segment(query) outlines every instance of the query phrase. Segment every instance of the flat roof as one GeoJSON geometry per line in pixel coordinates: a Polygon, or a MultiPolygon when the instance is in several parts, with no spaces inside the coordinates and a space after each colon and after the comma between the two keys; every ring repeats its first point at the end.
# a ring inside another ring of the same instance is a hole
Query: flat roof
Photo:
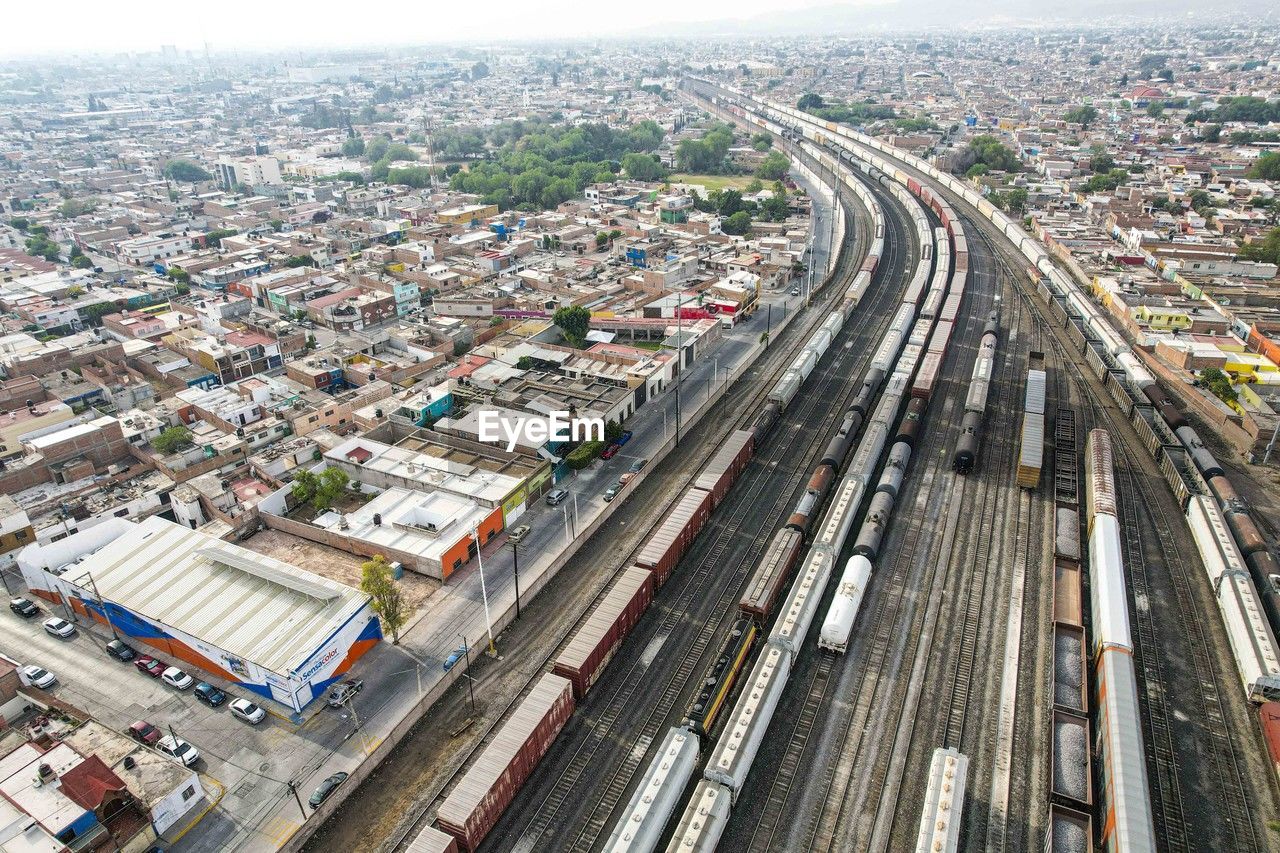
{"type": "MultiPolygon", "coordinates": [[[[154,516],[131,528],[80,564],[91,574],[100,595],[154,621],[177,629],[284,676],[302,667],[322,643],[366,605],[367,597],[360,591],[296,567],[154,516]]],[[[68,572],[67,579],[81,586],[88,585],[88,577],[68,572]]]]}

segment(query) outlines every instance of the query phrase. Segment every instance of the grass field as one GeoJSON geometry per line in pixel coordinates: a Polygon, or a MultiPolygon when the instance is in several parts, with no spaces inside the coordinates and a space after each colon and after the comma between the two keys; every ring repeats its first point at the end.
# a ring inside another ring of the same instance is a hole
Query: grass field
{"type": "Polygon", "coordinates": [[[672,184],[680,183],[695,184],[700,184],[706,187],[707,192],[728,188],[742,190],[753,180],[753,176],[748,175],[734,176],[687,174],[673,174],[669,179],[672,184]]]}

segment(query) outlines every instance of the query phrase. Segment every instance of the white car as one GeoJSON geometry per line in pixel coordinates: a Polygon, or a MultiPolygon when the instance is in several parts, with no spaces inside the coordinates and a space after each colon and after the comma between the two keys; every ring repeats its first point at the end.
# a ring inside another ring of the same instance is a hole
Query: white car
{"type": "Polygon", "coordinates": [[[162,673],[161,678],[164,682],[180,690],[185,690],[191,687],[194,683],[194,679],[177,667],[170,666],[162,673]]]}
{"type": "Polygon", "coordinates": [[[232,714],[238,718],[252,725],[260,723],[266,716],[265,710],[246,699],[238,698],[230,703],[229,708],[232,714]]]}
{"type": "Polygon", "coordinates": [[[57,683],[56,677],[50,672],[36,665],[27,665],[22,669],[23,674],[29,683],[34,686],[41,689],[49,689],[57,683]]]}
{"type": "Polygon", "coordinates": [[[73,636],[76,632],[75,626],[68,622],[58,617],[51,617],[44,622],[43,626],[46,632],[56,637],[67,638],[73,636]]]}
{"type": "Polygon", "coordinates": [[[168,734],[156,743],[156,749],[166,755],[189,767],[196,763],[200,758],[200,753],[196,748],[184,740],[168,734]]]}

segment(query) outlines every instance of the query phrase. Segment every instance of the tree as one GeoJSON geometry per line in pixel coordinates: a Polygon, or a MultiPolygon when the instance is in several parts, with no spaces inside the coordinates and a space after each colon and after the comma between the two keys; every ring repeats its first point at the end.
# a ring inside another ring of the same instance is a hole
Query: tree
{"type": "Polygon", "coordinates": [[[343,155],[350,157],[358,157],[365,153],[365,142],[363,138],[359,136],[349,136],[343,143],[341,149],[343,155]]]}
{"type": "Polygon", "coordinates": [[[762,213],[766,214],[771,221],[781,221],[787,217],[789,210],[785,195],[775,194],[760,202],[760,208],[762,213]]]}
{"type": "Polygon", "coordinates": [[[1090,66],[1096,66],[1100,65],[1103,60],[1102,54],[1095,53],[1090,56],[1088,61],[1090,66]]]}
{"type": "Polygon", "coordinates": [[[609,239],[608,234],[602,231],[597,233],[595,240],[597,248],[603,248],[608,243],[609,239]]]}
{"type": "Polygon", "coordinates": [[[238,233],[235,229],[215,229],[205,234],[204,237],[206,245],[216,247],[220,247],[222,238],[233,236],[238,233]]]}
{"type": "Polygon", "coordinates": [[[1229,404],[1237,402],[1238,393],[1232,386],[1230,379],[1224,372],[1217,368],[1208,368],[1200,373],[1200,382],[1204,385],[1216,396],[1224,402],[1229,404]]]}
{"type": "Polygon", "coordinates": [[[1280,265],[1280,228],[1274,228],[1261,240],[1256,239],[1246,244],[1240,248],[1238,255],[1240,259],[1264,263],[1272,263],[1280,265]]]}
{"type": "Polygon", "coordinates": [[[171,161],[164,167],[164,175],[170,179],[176,181],[191,183],[207,181],[212,178],[211,174],[203,168],[190,160],[180,158],[171,161]]]}
{"type": "Polygon", "coordinates": [[[1019,171],[1021,164],[1016,154],[1002,144],[996,137],[984,134],[976,137],[954,159],[953,171],[957,173],[968,174],[973,166],[980,165],[987,166],[986,170],[979,170],[974,174],[984,174],[989,170],[1012,172],[1019,171]]]}
{"type": "Polygon", "coordinates": [[[581,347],[585,342],[590,322],[590,312],[585,306],[564,306],[556,310],[553,316],[553,322],[561,331],[566,340],[574,347],[581,347]]]}
{"type": "Polygon", "coordinates": [[[291,495],[301,503],[308,503],[318,512],[324,512],[330,509],[347,488],[351,478],[341,469],[327,466],[318,476],[310,471],[301,471],[296,474],[291,489],[291,495]]]}
{"type": "Polygon", "coordinates": [[[392,636],[393,645],[398,643],[399,631],[407,620],[411,609],[404,596],[400,585],[394,578],[391,568],[382,555],[377,554],[370,560],[363,563],[360,587],[361,591],[370,596],[370,605],[381,621],[384,632],[389,632],[392,636]]]}
{"type": "Polygon", "coordinates": [[[722,221],[721,228],[722,232],[729,235],[738,236],[744,236],[750,232],[752,220],[750,214],[741,210],[732,214],[726,219],[722,221]]]}
{"type": "Polygon", "coordinates": [[[748,194],[755,194],[761,192],[764,187],[763,182],[758,178],[753,178],[744,188],[744,192],[748,194]]]}
{"type": "Polygon", "coordinates": [[[1063,119],[1068,123],[1080,124],[1082,126],[1087,128],[1097,117],[1098,113],[1097,109],[1088,105],[1084,105],[1076,107],[1064,114],[1063,119]]]}
{"type": "Polygon", "coordinates": [[[1153,101],[1147,105],[1146,111],[1147,115],[1153,118],[1158,119],[1162,117],[1164,113],[1164,104],[1160,101],[1153,101]]]}
{"type": "Polygon", "coordinates": [[[190,282],[190,274],[185,270],[178,266],[174,266],[169,269],[168,275],[170,279],[177,283],[186,284],[190,282]]]}
{"type": "Polygon", "coordinates": [[[10,220],[10,224],[17,230],[25,234],[30,226],[30,220],[25,217],[15,217],[10,220]]]}
{"type": "Polygon", "coordinates": [[[790,168],[790,161],[783,153],[776,151],[771,151],[756,170],[756,176],[765,180],[778,180],[785,176],[790,168]]]}
{"type": "Polygon", "coordinates": [[[86,256],[80,255],[70,259],[70,262],[73,268],[80,269],[88,269],[93,267],[93,262],[86,256]]]}
{"type": "Polygon", "coordinates": [[[772,137],[766,133],[758,133],[752,136],[751,143],[753,148],[758,151],[764,152],[769,150],[772,146],[772,137]]]}
{"type": "Polygon", "coordinates": [[[273,218],[269,220],[269,225],[273,231],[277,232],[281,231],[284,225],[284,220],[277,218],[273,218]]]}
{"type": "Polygon", "coordinates": [[[615,441],[620,438],[623,432],[623,427],[615,420],[611,419],[606,422],[605,429],[605,440],[609,442],[615,441]]]}
{"type": "Polygon", "coordinates": [[[633,152],[624,155],[621,162],[623,169],[628,176],[636,180],[651,181],[662,180],[665,176],[665,170],[655,155],[633,152]]]}
{"type": "Polygon", "coordinates": [[[153,449],[162,454],[166,455],[192,444],[192,432],[184,426],[174,426],[164,429],[151,443],[153,449]]]}
{"type": "Polygon", "coordinates": [[[1090,159],[1089,164],[1091,171],[1095,173],[1105,173],[1111,171],[1115,165],[1114,159],[1107,152],[1099,152],[1090,159]]]}
{"type": "Polygon", "coordinates": [[[315,350],[318,346],[317,339],[313,333],[308,333],[305,343],[305,348],[308,350],[315,350]]]}
{"type": "Polygon", "coordinates": [[[1250,168],[1247,173],[1249,177],[1272,181],[1280,180],[1280,153],[1268,152],[1261,155],[1250,168]]]}
{"type": "Polygon", "coordinates": [[[815,93],[806,93],[797,101],[797,108],[803,111],[811,111],[815,109],[821,109],[825,105],[821,96],[815,93]]]}
{"type": "Polygon", "coordinates": [[[473,81],[482,79],[490,75],[490,70],[486,63],[479,61],[472,66],[470,74],[473,81]]]}

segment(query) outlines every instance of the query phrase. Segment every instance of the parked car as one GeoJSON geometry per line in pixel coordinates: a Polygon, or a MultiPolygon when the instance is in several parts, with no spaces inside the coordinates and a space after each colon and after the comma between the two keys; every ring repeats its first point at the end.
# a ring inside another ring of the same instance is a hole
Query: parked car
{"type": "Polygon", "coordinates": [[[161,731],[148,722],[139,720],[130,725],[128,732],[130,737],[139,742],[153,747],[161,738],[161,731]]]}
{"type": "Polygon", "coordinates": [[[799,286],[793,286],[790,290],[790,296],[797,296],[801,295],[801,290],[799,286]]]}
{"type": "Polygon", "coordinates": [[[360,680],[347,680],[334,685],[331,689],[327,697],[327,704],[331,707],[341,707],[362,689],[364,683],[360,680]]]}
{"type": "Polygon", "coordinates": [[[603,495],[605,502],[611,502],[619,493],[625,484],[620,481],[614,483],[607,488],[603,495]]]}
{"type": "Polygon", "coordinates": [[[63,638],[71,638],[76,632],[75,626],[63,619],[56,617],[51,617],[43,623],[44,630],[48,633],[56,637],[63,638]]]}
{"type": "Polygon", "coordinates": [[[154,746],[157,750],[188,767],[194,765],[200,758],[200,753],[196,748],[184,740],[170,734],[161,738],[154,746]]]}
{"type": "Polygon", "coordinates": [[[22,669],[23,674],[31,685],[41,689],[49,689],[57,683],[56,677],[51,673],[45,669],[36,665],[27,665],[22,669]]]}
{"type": "Polygon", "coordinates": [[[554,488],[545,496],[545,503],[550,506],[557,506],[569,497],[569,492],[563,488],[554,488]]]}
{"type": "Polygon", "coordinates": [[[611,444],[602,452],[601,457],[606,460],[612,459],[620,450],[621,446],[616,443],[611,444]]]}
{"type": "Polygon", "coordinates": [[[238,698],[230,702],[229,709],[232,715],[252,725],[260,723],[266,716],[265,710],[246,699],[238,698]]]}
{"type": "Polygon", "coordinates": [[[348,773],[340,771],[325,779],[312,794],[309,801],[312,808],[317,808],[349,777],[348,773]]]}
{"type": "Polygon", "coordinates": [[[175,666],[170,666],[163,671],[161,675],[161,680],[179,690],[185,690],[191,687],[195,682],[193,678],[175,666]]]}
{"type": "Polygon", "coordinates": [[[25,618],[30,618],[36,616],[40,613],[40,609],[30,600],[23,597],[11,599],[9,607],[12,612],[25,618]]]}
{"type": "Polygon", "coordinates": [[[158,678],[168,669],[167,664],[160,660],[147,655],[136,658],[133,662],[136,668],[154,678],[158,678]]]}
{"type": "Polygon", "coordinates": [[[619,436],[614,443],[620,447],[626,444],[633,436],[633,432],[629,430],[624,430],[619,436]]]}
{"type": "Polygon", "coordinates": [[[195,686],[194,695],[196,699],[212,707],[217,707],[226,702],[227,696],[223,691],[212,685],[206,682],[200,682],[195,686]]]}
{"type": "Polygon", "coordinates": [[[629,473],[633,474],[637,474],[646,466],[648,461],[647,458],[640,458],[632,463],[629,469],[629,473]]]}
{"type": "Polygon", "coordinates": [[[124,662],[133,661],[137,656],[136,650],[131,646],[118,639],[114,639],[106,643],[105,647],[108,654],[119,661],[124,662]]]}
{"type": "Polygon", "coordinates": [[[513,544],[517,544],[523,540],[529,533],[531,529],[530,525],[526,524],[522,524],[512,529],[508,536],[508,541],[513,544]]]}

